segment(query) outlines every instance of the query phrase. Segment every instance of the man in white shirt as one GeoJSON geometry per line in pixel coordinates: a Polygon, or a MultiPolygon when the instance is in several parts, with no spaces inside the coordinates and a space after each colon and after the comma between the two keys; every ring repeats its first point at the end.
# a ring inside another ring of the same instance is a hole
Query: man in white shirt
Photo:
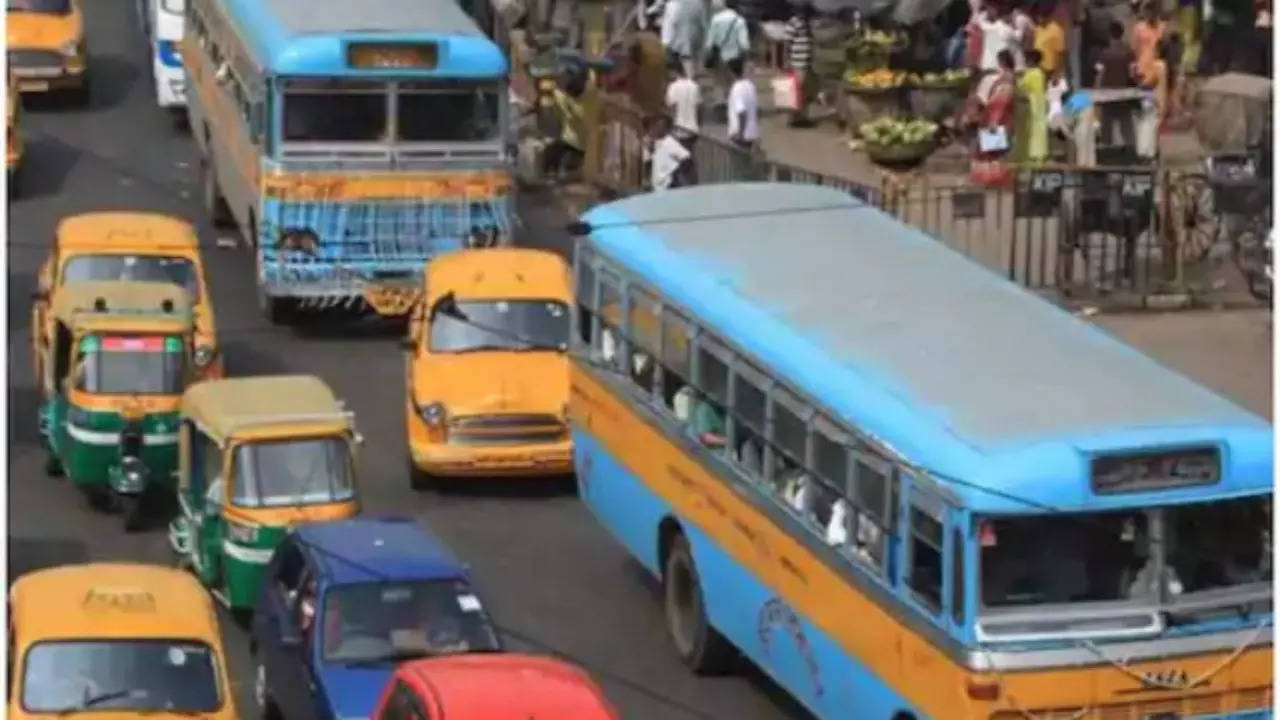
{"type": "Polygon", "coordinates": [[[980,67],[981,72],[998,72],[998,56],[1001,51],[1008,50],[1014,55],[1015,67],[1020,67],[1022,63],[1021,43],[1019,33],[1015,28],[1010,18],[1006,16],[998,16],[993,7],[987,7],[978,23],[982,36],[982,49],[980,67]]]}
{"type": "Polygon", "coordinates": [[[669,114],[674,121],[674,133],[683,140],[691,140],[697,133],[699,129],[698,111],[701,101],[699,84],[686,74],[683,66],[675,66],[672,73],[673,77],[666,90],[665,103],[669,114]]]}
{"type": "Polygon", "coordinates": [[[659,119],[655,127],[657,138],[654,143],[651,160],[651,189],[656,192],[678,186],[682,169],[692,156],[691,152],[669,131],[671,121],[665,117],[659,119]]]}
{"type": "Polygon", "coordinates": [[[758,103],[756,89],[754,83],[746,77],[742,59],[739,58],[728,64],[735,80],[730,90],[728,102],[728,127],[730,141],[744,149],[753,149],[759,138],[758,115],[758,103]]]}

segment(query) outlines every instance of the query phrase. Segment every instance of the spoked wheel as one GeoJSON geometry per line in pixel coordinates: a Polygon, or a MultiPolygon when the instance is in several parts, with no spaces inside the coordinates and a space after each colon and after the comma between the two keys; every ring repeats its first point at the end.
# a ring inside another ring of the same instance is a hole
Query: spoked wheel
{"type": "Polygon", "coordinates": [[[665,616],[669,635],[682,661],[694,672],[701,675],[719,674],[727,670],[734,654],[733,646],[709,624],[699,578],[687,541],[682,534],[673,539],[662,575],[665,616]]]}
{"type": "Polygon", "coordinates": [[[1207,258],[1211,250],[1220,238],[1222,230],[1222,220],[1216,212],[1212,185],[1204,175],[1195,174],[1184,177],[1182,183],[1174,187],[1170,195],[1172,227],[1183,262],[1199,262],[1207,258]]]}

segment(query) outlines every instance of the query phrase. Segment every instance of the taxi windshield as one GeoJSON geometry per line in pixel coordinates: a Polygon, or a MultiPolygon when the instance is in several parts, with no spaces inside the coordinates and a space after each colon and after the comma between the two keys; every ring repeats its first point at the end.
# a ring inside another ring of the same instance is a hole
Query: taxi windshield
{"type": "Polygon", "coordinates": [[[96,394],[144,394],[169,395],[181,393],[185,373],[183,345],[180,338],[156,336],[131,337],[111,335],[90,335],[81,342],[78,363],[81,368],[76,385],[79,390],[96,394]]]}
{"type": "Polygon", "coordinates": [[[326,593],[322,630],[325,659],[331,663],[366,664],[393,663],[415,657],[501,650],[498,637],[479,601],[464,582],[453,580],[369,583],[334,587],[326,593]]]}
{"type": "Polygon", "coordinates": [[[200,300],[200,286],[197,271],[193,262],[188,258],[172,256],[113,254],[74,255],[66,261],[62,274],[62,283],[89,281],[121,281],[168,282],[184,288],[193,303],[200,300]]]}
{"type": "Polygon", "coordinates": [[[114,639],[98,641],[62,641],[37,643],[27,652],[22,681],[21,707],[31,713],[117,711],[204,713],[217,711],[222,705],[213,651],[207,644],[196,641],[114,639]]]}
{"type": "Polygon", "coordinates": [[[45,14],[62,15],[70,14],[71,9],[70,0],[8,0],[7,11],[29,12],[45,14]]]}
{"type": "Polygon", "coordinates": [[[432,352],[451,353],[492,350],[563,350],[567,346],[569,331],[569,318],[566,305],[558,301],[536,300],[496,300],[492,301],[461,301],[456,304],[461,317],[441,312],[434,313],[430,327],[430,348],[432,352]]]}
{"type": "Polygon", "coordinates": [[[352,458],[345,437],[327,437],[253,442],[239,445],[235,453],[235,488],[232,499],[233,504],[246,507],[276,507],[339,502],[353,499],[355,492],[352,458]]]}

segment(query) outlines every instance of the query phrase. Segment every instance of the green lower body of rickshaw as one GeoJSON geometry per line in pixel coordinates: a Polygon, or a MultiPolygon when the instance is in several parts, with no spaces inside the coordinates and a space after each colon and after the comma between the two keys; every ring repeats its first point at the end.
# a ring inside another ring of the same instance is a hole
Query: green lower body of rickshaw
{"type": "MultiPolygon", "coordinates": [[[[125,494],[133,494],[143,490],[125,486],[121,470],[122,454],[118,444],[98,444],[83,442],[73,438],[68,438],[64,448],[58,454],[58,459],[67,477],[78,487],[86,491],[115,490],[125,494]]],[[[146,489],[160,489],[173,490],[176,480],[174,476],[178,460],[178,449],[176,441],[143,446],[139,458],[147,468],[146,489]]]]}
{"type": "Polygon", "coordinates": [[[283,527],[257,526],[255,539],[251,542],[240,542],[224,537],[221,544],[220,581],[224,601],[231,610],[240,611],[251,610],[257,601],[268,564],[276,548],[284,539],[288,529],[283,527]]]}

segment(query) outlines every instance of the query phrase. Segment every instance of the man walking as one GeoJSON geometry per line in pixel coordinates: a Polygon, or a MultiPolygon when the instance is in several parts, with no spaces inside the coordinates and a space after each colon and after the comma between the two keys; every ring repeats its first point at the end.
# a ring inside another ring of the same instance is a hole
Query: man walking
{"type": "Polygon", "coordinates": [[[712,6],[715,10],[708,29],[704,51],[707,67],[715,73],[721,89],[724,94],[717,98],[717,106],[723,105],[727,98],[727,92],[732,83],[732,78],[727,70],[728,63],[740,58],[745,60],[750,47],[750,40],[747,22],[734,6],[729,4],[724,0],[713,0],[712,6]]]}

